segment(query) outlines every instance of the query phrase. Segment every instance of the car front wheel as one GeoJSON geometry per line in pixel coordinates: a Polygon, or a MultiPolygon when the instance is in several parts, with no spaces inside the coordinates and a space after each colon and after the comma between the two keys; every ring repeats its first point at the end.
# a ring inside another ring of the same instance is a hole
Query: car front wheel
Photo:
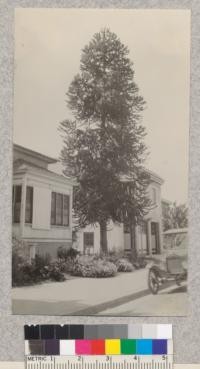
{"type": "Polygon", "coordinates": [[[154,295],[158,293],[159,289],[159,281],[157,273],[156,274],[155,270],[150,269],[148,279],[148,284],[149,290],[150,290],[153,295],[154,293],[154,295]]]}

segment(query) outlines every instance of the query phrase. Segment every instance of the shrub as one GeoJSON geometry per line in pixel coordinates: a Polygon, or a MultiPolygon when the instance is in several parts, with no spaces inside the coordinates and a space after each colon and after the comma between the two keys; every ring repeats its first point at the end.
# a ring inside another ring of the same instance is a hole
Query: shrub
{"type": "Polygon", "coordinates": [[[25,242],[20,240],[15,237],[13,237],[12,242],[13,245],[12,250],[12,282],[13,286],[21,285],[21,284],[25,279],[25,284],[28,283],[29,279],[30,279],[28,275],[24,277],[24,274],[23,269],[26,264],[28,265],[28,263],[25,256],[25,245],[26,247],[25,242]]]}
{"type": "Polygon", "coordinates": [[[136,260],[133,261],[133,266],[137,269],[145,268],[147,264],[147,261],[145,257],[143,256],[138,256],[136,260]]]}
{"type": "Polygon", "coordinates": [[[68,258],[75,259],[80,253],[79,251],[71,247],[70,249],[67,249],[61,246],[60,246],[57,251],[57,257],[60,259],[67,260],[68,258]]]}
{"type": "Polygon", "coordinates": [[[124,252],[122,251],[115,252],[117,251],[113,252],[109,252],[109,253],[106,257],[107,260],[114,263],[115,264],[117,263],[119,259],[121,259],[125,258],[124,256],[124,252]]]}
{"type": "Polygon", "coordinates": [[[50,279],[54,281],[64,281],[65,279],[65,277],[60,267],[60,263],[59,265],[56,261],[55,263],[51,263],[48,267],[48,279],[50,279]]]}
{"type": "Polygon", "coordinates": [[[133,265],[126,259],[124,258],[117,260],[116,264],[117,268],[117,271],[120,272],[132,272],[134,269],[133,265]]]}
{"type": "Polygon", "coordinates": [[[106,255],[106,260],[115,264],[118,272],[132,272],[134,269],[132,262],[129,259],[128,261],[128,257],[124,255],[124,254],[122,251],[117,253],[116,252],[110,253],[107,257],[106,255]]]}
{"type": "Polygon", "coordinates": [[[57,263],[61,272],[64,273],[72,274],[71,273],[74,267],[75,261],[75,259],[67,258],[69,259],[63,260],[61,259],[57,261],[57,263]]]}
{"type": "Polygon", "coordinates": [[[70,273],[73,271],[74,265],[76,261],[77,256],[81,253],[72,247],[70,249],[62,248],[64,247],[59,247],[57,253],[58,258],[59,260],[58,262],[63,273],[70,273]]]}
{"type": "Polygon", "coordinates": [[[49,255],[42,256],[37,254],[36,254],[34,259],[31,262],[32,267],[33,265],[33,278],[37,279],[37,277],[42,280],[42,279],[46,279],[48,274],[48,266],[50,265],[51,261],[51,259],[49,255]]]}
{"type": "Polygon", "coordinates": [[[88,257],[84,256],[79,258],[78,259],[74,265],[73,269],[71,273],[72,275],[76,276],[80,276],[88,278],[90,277],[97,278],[104,278],[113,277],[117,272],[117,267],[112,263],[105,260],[94,258],[96,257],[88,257]]]}
{"type": "Polygon", "coordinates": [[[60,266],[58,262],[51,262],[50,256],[44,256],[36,255],[35,259],[29,260],[23,257],[22,247],[23,245],[18,241],[14,240],[13,243],[12,266],[12,280],[13,286],[21,286],[35,284],[46,280],[63,281],[65,278],[60,266]]]}

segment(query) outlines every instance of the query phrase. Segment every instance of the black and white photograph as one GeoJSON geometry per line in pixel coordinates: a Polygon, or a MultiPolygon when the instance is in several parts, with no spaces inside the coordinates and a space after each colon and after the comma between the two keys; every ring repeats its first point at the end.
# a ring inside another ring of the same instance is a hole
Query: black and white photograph
{"type": "Polygon", "coordinates": [[[15,13],[14,111],[13,138],[12,239],[12,314],[47,315],[149,316],[184,316],[188,314],[187,290],[188,226],[189,105],[190,97],[190,10],[147,9],[127,10],[102,9],[18,8],[15,13]]]}

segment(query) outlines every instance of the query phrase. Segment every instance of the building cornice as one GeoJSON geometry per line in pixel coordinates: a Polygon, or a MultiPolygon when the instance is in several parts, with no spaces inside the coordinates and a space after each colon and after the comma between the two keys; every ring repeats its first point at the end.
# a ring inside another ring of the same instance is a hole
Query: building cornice
{"type": "Polygon", "coordinates": [[[57,163],[58,161],[58,159],[53,158],[46,155],[42,154],[30,149],[24,147],[17,144],[14,144],[13,146],[14,150],[15,150],[23,154],[29,155],[46,163],[49,164],[57,163]]]}
{"type": "Polygon", "coordinates": [[[28,166],[26,165],[22,165],[22,166],[15,170],[13,174],[16,175],[23,175],[27,174],[41,179],[50,179],[63,184],[66,185],[73,186],[74,183],[72,179],[48,170],[46,169],[28,166]]]}

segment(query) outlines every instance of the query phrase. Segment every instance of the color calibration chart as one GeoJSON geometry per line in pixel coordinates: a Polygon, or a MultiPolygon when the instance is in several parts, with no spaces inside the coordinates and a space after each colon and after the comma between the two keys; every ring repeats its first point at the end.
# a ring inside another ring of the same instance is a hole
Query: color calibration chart
{"type": "Polygon", "coordinates": [[[121,325],[101,324],[99,325],[27,325],[24,327],[25,335],[25,360],[27,369],[173,369],[173,351],[172,326],[168,324],[145,324],[141,325],[137,324],[121,325]]]}

